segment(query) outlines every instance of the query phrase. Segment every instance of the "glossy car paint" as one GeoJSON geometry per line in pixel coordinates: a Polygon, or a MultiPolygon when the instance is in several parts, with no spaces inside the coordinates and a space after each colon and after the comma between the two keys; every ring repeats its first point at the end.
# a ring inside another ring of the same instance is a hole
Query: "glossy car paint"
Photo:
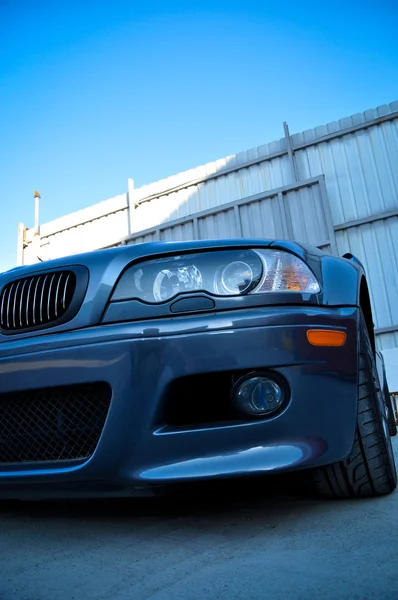
{"type": "Polygon", "coordinates": [[[8,335],[0,334],[0,394],[56,386],[102,381],[109,383],[112,389],[111,407],[97,448],[90,460],[58,463],[0,464],[0,497],[60,497],[112,495],[132,495],[150,492],[154,486],[182,481],[303,469],[330,463],[345,458],[351,450],[356,422],[357,398],[357,354],[360,281],[364,274],[359,264],[322,254],[318,249],[287,242],[256,240],[225,240],[196,242],[147,244],[96,252],[17,269],[0,276],[0,288],[9,281],[23,276],[71,265],[85,265],[90,274],[85,298],[81,309],[71,321],[39,331],[8,335]],[[322,285],[319,295],[287,294],[258,295],[255,301],[238,298],[225,302],[215,298],[213,311],[181,314],[169,312],[137,315],[136,305],[112,306],[110,302],[115,285],[123,270],[134,260],[197,250],[271,246],[292,252],[309,264],[322,285]],[[284,411],[276,417],[262,420],[221,422],[189,427],[173,426],[159,418],[168,386],[178,378],[203,372],[267,370],[279,372],[287,381],[291,391],[290,401],[284,411]],[[306,332],[309,327],[334,328],[347,332],[347,342],[342,348],[318,348],[307,343],[306,332]]]}

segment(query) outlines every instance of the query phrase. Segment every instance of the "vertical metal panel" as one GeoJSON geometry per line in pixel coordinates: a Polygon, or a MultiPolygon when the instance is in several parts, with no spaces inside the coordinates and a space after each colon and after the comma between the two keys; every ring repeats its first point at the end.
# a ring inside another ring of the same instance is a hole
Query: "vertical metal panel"
{"type": "Polygon", "coordinates": [[[278,194],[270,198],[242,206],[240,210],[241,214],[243,237],[264,238],[280,238],[284,237],[284,220],[280,212],[280,208],[278,198],[278,194]]]}
{"type": "Polygon", "coordinates": [[[284,200],[285,204],[288,208],[291,218],[293,238],[298,241],[306,242],[314,245],[318,245],[320,241],[328,241],[328,232],[327,225],[322,203],[320,186],[312,186],[293,191],[287,193],[284,200]]]}
{"type": "Polygon", "coordinates": [[[234,208],[235,218],[235,227],[237,232],[237,236],[240,238],[244,237],[243,234],[242,220],[241,219],[240,208],[237,204],[234,208]]]}
{"type": "Polygon", "coordinates": [[[191,220],[183,224],[171,227],[164,231],[162,229],[160,232],[160,241],[186,241],[194,239],[193,228],[193,221],[191,220]]]}
{"type": "Polygon", "coordinates": [[[398,336],[396,333],[395,341],[391,340],[391,344],[387,343],[383,340],[384,345],[385,343],[385,348],[380,348],[382,351],[384,357],[386,369],[386,373],[389,386],[390,392],[395,392],[398,396],[398,336]]]}
{"type": "Polygon", "coordinates": [[[376,336],[376,340],[377,348],[382,351],[386,350],[390,350],[398,348],[398,331],[389,333],[379,334],[376,336]]]}
{"type": "Polygon", "coordinates": [[[150,233],[142,236],[138,236],[129,242],[129,243],[134,244],[148,243],[156,241],[155,238],[156,236],[155,231],[154,233],[150,233]]]}
{"type": "Polygon", "coordinates": [[[366,217],[393,209],[398,206],[398,118],[324,143],[316,144],[295,152],[300,178],[303,179],[324,173],[334,225],[366,217]]]}
{"type": "Polygon", "coordinates": [[[221,212],[198,219],[199,233],[200,239],[212,239],[235,238],[237,237],[236,221],[234,210],[232,207],[230,210],[221,212]]]}
{"type": "Polygon", "coordinates": [[[292,177],[295,182],[299,180],[296,162],[294,153],[292,145],[292,142],[288,125],[285,121],[283,124],[284,129],[287,148],[292,177]]]}

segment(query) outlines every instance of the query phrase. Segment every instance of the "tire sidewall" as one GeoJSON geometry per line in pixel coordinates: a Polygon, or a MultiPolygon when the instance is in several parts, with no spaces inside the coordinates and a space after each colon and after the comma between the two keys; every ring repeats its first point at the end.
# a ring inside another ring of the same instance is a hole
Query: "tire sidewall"
{"type": "Polygon", "coordinates": [[[376,420],[385,454],[391,466],[391,470],[393,474],[394,481],[397,482],[397,476],[393,448],[389,431],[388,416],[388,408],[383,390],[381,386],[377,369],[376,361],[367,328],[362,315],[361,321],[359,347],[358,357],[361,352],[366,355],[366,365],[369,370],[369,380],[374,382],[369,391],[372,396],[372,402],[376,420]]]}

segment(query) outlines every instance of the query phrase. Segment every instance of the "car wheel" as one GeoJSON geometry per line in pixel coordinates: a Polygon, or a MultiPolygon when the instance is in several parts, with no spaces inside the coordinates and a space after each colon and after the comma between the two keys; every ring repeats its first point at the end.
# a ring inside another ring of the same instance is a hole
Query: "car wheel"
{"type": "Polygon", "coordinates": [[[383,392],[380,388],[375,361],[366,327],[362,322],[360,338],[359,359],[358,406],[356,433],[352,450],[348,458],[340,462],[313,471],[313,482],[318,493],[324,497],[333,498],[368,497],[388,494],[396,488],[397,482],[397,476],[388,423],[388,412],[383,392]]]}

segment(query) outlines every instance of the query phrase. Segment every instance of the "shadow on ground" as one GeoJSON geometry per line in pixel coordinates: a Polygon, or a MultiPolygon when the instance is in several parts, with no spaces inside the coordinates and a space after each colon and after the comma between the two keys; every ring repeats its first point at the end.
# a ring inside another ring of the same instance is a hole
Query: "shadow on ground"
{"type": "Polygon", "coordinates": [[[273,512],[279,509],[283,512],[283,507],[294,505],[309,506],[318,504],[319,500],[298,476],[290,475],[285,477],[273,476],[259,479],[247,478],[185,485],[166,489],[160,496],[136,498],[65,500],[6,501],[0,502],[0,517],[37,518],[55,517],[59,519],[120,519],[133,521],[145,518],[158,520],[180,517],[193,518],[197,515],[205,513],[210,517],[220,517],[243,510],[255,519],[256,513],[263,515],[265,507],[273,512]]]}

